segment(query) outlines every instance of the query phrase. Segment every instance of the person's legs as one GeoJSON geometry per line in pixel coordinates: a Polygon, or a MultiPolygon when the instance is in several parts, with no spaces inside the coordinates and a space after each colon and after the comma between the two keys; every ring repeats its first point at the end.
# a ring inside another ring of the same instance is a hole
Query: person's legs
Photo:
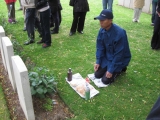
{"type": "MultiPolygon", "coordinates": [[[[44,42],[46,46],[47,44],[47,47],[51,45],[51,41],[50,28],[50,10],[49,9],[43,12],[40,12],[40,19],[42,30],[42,39],[44,42]]],[[[44,48],[44,45],[43,46],[44,48]]]]}
{"type": "Polygon", "coordinates": [[[30,8],[26,9],[26,19],[25,20],[26,24],[26,28],[29,39],[28,41],[24,43],[24,45],[28,45],[32,43],[34,43],[34,37],[35,39],[34,32],[35,18],[35,8],[30,8]]]}
{"type": "Polygon", "coordinates": [[[54,19],[54,28],[51,33],[52,34],[58,33],[59,31],[59,20],[58,11],[52,14],[54,19]]]}
{"type": "Polygon", "coordinates": [[[80,17],[79,18],[77,31],[82,34],[83,34],[83,30],[85,21],[86,12],[80,12],[80,17]]]}
{"type": "Polygon", "coordinates": [[[138,8],[134,8],[134,13],[133,18],[133,22],[137,22],[137,18],[139,11],[139,9],[138,8]]]}
{"type": "Polygon", "coordinates": [[[137,22],[139,22],[139,20],[142,10],[142,8],[140,8],[138,9],[137,18],[137,22]]]}
{"type": "Polygon", "coordinates": [[[112,10],[113,0],[108,0],[108,8],[111,12],[112,10]]]}
{"type": "Polygon", "coordinates": [[[61,10],[58,10],[59,23],[59,28],[62,20],[61,10]]]}
{"type": "Polygon", "coordinates": [[[15,2],[14,2],[10,4],[12,4],[11,16],[12,22],[13,23],[15,23],[16,22],[15,17],[15,2]]]}
{"type": "Polygon", "coordinates": [[[95,78],[102,78],[106,72],[107,71],[107,67],[103,68],[99,67],[97,71],[95,71],[94,76],[95,74],[95,78]]]}
{"type": "Polygon", "coordinates": [[[70,31],[70,36],[74,34],[76,31],[79,17],[79,12],[73,12],[73,20],[72,25],[70,31]]]}
{"type": "Polygon", "coordinates": [[[155,20],[155,24],[154,22],[155,26],[154,24],[154,29],[151,41],[151,48],[154,49],[159,49],[160,47],[160,39],[159,35],[160,29],[160,18],[156,13],[155,20]]]}
{"type": "Polygon", "coordinates": [[[105,84],[109,84],[113,82],[114,82],[115,78],[121,74],[122,73],[126,72],[127,68],[128,67],[124,67],[120,72],[117,72],[113,73],[111,78],[107,78],[106,75],[107,67],[103,68],[99,67],[97,71],[94,73],[96,79],[97,78],[102,78],[102,82],[105,84]]]}
{"type": "Polygon", "coordinates": [[[111,78],[107,78],[105,73],[102,78],[102,82],[105,84],[112,84],[110,83],[114,82],[115,78],[120,74],[118,73],[113,73],[111,78]]]}
{"type": "Polygon", "coordinates": [[[154,0],[152,2],[152,13],[151,22],[154,24],[155,19],[156,11],[157,2],[154,2],[154,0]]]}
{"type": "Polygon", "coordinates": [[[103,9],[107,9],[108,5],[107,7],[108,3],[109,0],[102,0],[102,3],[103,9]]]}

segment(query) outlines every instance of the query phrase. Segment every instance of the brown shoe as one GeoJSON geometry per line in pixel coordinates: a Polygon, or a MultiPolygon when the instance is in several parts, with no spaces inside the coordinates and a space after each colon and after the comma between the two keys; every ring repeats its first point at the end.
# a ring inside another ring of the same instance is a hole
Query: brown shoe
{"type": "Polygon", "coordinates": [[[45,48],[52,46],[45,43],[41,46],[44,48],[45,48]]]}

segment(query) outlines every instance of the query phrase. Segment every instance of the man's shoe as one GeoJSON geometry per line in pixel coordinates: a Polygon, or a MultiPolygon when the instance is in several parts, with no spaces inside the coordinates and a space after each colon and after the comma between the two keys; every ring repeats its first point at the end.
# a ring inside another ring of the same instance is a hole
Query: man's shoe
{"type": "Polygon", "coordinates": [[[81,34],[83,34],[83,31],[77,31],[81,34]]]}
{"type": "Polygon", "coordinates": [[[45,43],[41,40],[36,43],[39,44],[45,43]]]}
{"type": "Polygon", "coordinates": [[[59,33],[55,31],[51,31],[51,34],[57,34],[59,33]]]}
{"type": "Polygon", "coordinates": [[[34,43],[35,41],[34,40],[30,40],[30,41],[25,42],[24,45],[28,45],[34,43]]]}
{"type": "Polygon", "coordinates": [[[74,32],[70,32],[69,35],[70,36],[74,35],[76,33],[74,32]]]}
{"type": "Polygon", "coordinates": [[[45,43],[41,46],[44,48],[45,48],[52,46],[45,43]]]}

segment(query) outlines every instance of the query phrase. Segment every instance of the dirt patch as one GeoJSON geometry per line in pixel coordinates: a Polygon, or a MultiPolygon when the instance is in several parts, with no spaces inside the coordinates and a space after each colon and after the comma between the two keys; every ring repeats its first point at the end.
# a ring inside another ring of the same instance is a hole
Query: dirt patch
{"type": "MultiPolygon", "coordinates": [[[[42,100],[38,98],[33,97],[33,104],[35,116],[35,120],[64,120],[68,118],[72,118],[74,115],[70,112],[68,108],[60,98],[58,94],[55,94],[50,98],[55,100],[57,104],[53,105],[53,110],[51,111],[46,111],[42,108],[43,100],[42,100]]],[[[10,112],[11,119],[14,120],[26,120],[24,113],[21,107],[19,102],[18,95],[16,92],[14,92],[9,79],[8,76],[8,75],[3,65],[1,55],[0,53],[0,82],[2,85],[5,96],[6,102],[7,102],[7,106],[10,112]]]]}

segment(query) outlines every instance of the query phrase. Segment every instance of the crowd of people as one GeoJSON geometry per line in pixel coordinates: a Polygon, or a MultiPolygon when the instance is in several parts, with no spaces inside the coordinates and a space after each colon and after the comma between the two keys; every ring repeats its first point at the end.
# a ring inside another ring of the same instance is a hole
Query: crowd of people
{"type": "MultiPolygon", "coordinates": [[[[121,73],[126,71],[131,58],[131,55],[128,42],[127,35],[126,31],[118,26],[112,22],[114,16],[112,11],[113,0],[102,0],[102,11],[99,16],[94,18],[99,20],[101,29],[99,31],[97,38],[97,42],[96,49],[97,47],[96,56],[96,63],[94,67],[95,73],[96,78],[102,78],[102,82],[105,84],[109,84],[113,82],[115,78],[121,74],[121,73]]],[[[35,42],[35,29],[37,29],[41,38],[42,39],[36,43],[38,44],[42,44],[42,47],[45,48],[50,47],[52,42],[51,38],[51,34],[58,34],[62,18],[61,15],[61,10],[63,9],[61,5],[60,0],[19,0],[20,4],[20,8],[19,10],[23,9],[24,17],[24,30],[27,30],[28,40],[23,45],[27,45],[31,44],[35,42]],[[50,31],[51,26],[54,28],[50,31]]],[[[70,0],[69,5],[73,7],[73,16],[72,27],[71,25],[69,36],[73,36],[76,32],[83,34],[84,27],[86,15],[89,10],[89,5],[87,0],[70,0]]],[[[151,41],[151,48],[156,50],[160,48],[160,39],[159,35],[160,25],[160,0],[152,0],[152,9],[151,24],[154,28],[153,35],[151,41]]],[[[133,4],[134,6],[133,22],[139,22],[140,15],[143,7],[145,3],[145,0],[134,0],[133,4]]],[[[9,15],[7,20],[12,23],[16,23],[15,16],[15,4],[16,0],[5,0],[7,5],[9,15]]]]}
{"type": "MultiPolygon", "coordinates": [[[[93,19],[99,20],[100,26],[100,30],[99,30],[96,42],[96,61],[94,67],[94,74],[96,78],[102,78],[102,82],[105,84],[110,84],[120,75],[127,70],[127,67],[131,59],[131,54],[129,46],[127,34],[125,30],[112,22],[114,17],[113,12],[112,6],[113,4],[113,0],[102,0],[102,6],[103,10],[101,12],[98,16],[93,19]]],[[[38,44],[42,44],[42,47],[45,48],[50,47],[52,42],[51,39],[51,34],[58,34],[62,18],[61,15],[62,6],[61,5],[60,0],[20,0],[20,7],[19,11],[23,9],[24,13],[24,18],[25,22],[24,26],[24,30],[26,30],[28,35],[28,41],[25,42],[24,45],[28,45],[35,42],[35,29],[37,29],[42,39],[36,43],[38,44]],[[50,29],[52,26],[53,28],[50,32],[50,29]]],[[[73,16],[72,27],[71,25],[69,36],[73,36],[76,32],[83,34],[84,27],[86,15],[89,10],[89,5],[87,0],[70,0],[69,5],[73,7],[73,16]]],[[[160,48],[160,0],[152,0],[152,8],[151,25],[154,26],[153,35],[151,41],[151,48],[156,50],[160,48]]],[[[134,6],[134,10],[133,17],[132,21],[138,23],[142,10],[142,9],[145,4],[145,0],[134,0],[133,4],[134,6]]],[[[15,16],[15,4],[16,0],[5,0],[7,5],[8,11],[8,22],[12,23],[16,23],[15,16]]]]}

